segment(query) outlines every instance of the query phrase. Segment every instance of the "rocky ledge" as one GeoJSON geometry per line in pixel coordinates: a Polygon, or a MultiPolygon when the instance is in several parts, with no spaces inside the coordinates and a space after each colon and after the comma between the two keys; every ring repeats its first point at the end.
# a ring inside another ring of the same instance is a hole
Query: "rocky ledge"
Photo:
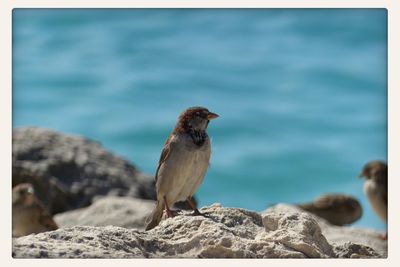
{"type": "MultiPolygon", "coordinates": [[[[378,239],[378,233],[345,227],[332,226],[318,218],[306,212],[301,211],[294,207],[286,205],[278,205],[260,213],[238,208],[226,208],[216,204],[199,210],[207,216],[192,216],[189,212],[185,212],[181,215],[163,220],[159,226],[147,232],[133,228],[125,228],[114,226],[76,226],[63,228],[53,231],[13,239],[13,257],[18,258],[160,258],[296,258],[381,258],[387,256],[387,242],[378,239]],[[363,232],[362,237],[354,236],[354,230],[363,232]]],[[[89,221],[78,221],[74,224],[97,224],[89,221]]],[[[101,209],[89,207],[93,211],[105,212],[101,209]]],[[[131,223],[133,227],[142,227],[137,223],[131,223]]],[[[112,212],[108,215],[112,219],[112,212]]]]}
{"type": "Polygon", "coordinates": [[[68,135],[51,130],[42,128],[29,127],[13,129],[12,160],[12,185],[14,186],[20,183],[31,183],[34,187],[36,196],[40,199],[50,214],[54,214],[83,207],[90,205],[96,197],[108,195],[127,196],[144,199],[155,199],[154,177],[142,173],[132,164],[126,160],[104,149],[100,143],[80,136],[68,135]]]}
{"type": "Polygon", "coordinates": [[[106,150],[98,143],[79,136],[66,135],[42,128],[19,128],[13,130],[13,185],[27,182],[33,184],[38,197],[53,216],[60,229],[53,231],[30,235],[13,239],[12,255],[17,258],[213,258],[387,258],[387,242],[379,238],[380,233],[365,229],[333,226],[326,221],[294,206],[279,204],[260,213],[243,209],[222,207],[217,204],[200,209],[207,217],[193,216],[185,211],[179,216],[163,220],[159,226],[148,232],[143,231],[145,219],[153,208],[155,195],[154,178],[140,172],[134,165],[106,150]]]}

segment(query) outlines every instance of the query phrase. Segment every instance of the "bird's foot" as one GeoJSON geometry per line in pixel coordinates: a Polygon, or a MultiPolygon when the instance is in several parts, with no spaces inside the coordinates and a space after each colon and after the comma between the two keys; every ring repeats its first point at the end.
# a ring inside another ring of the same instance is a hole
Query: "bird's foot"
{"type": "Polygon", "coordinates": [[[175,210],[166,209],[167,217],[168,218],[172,218],[178,215],[179,213],[179,211],[175,210]]]}
{"type": "Polygon", "coordinates": [[[194,209],[193,213],[190,215],[195,216],[200,216],[207,217],[207,215],[203,213],[201,213],[197,208],[195,209],[194,209]]]}

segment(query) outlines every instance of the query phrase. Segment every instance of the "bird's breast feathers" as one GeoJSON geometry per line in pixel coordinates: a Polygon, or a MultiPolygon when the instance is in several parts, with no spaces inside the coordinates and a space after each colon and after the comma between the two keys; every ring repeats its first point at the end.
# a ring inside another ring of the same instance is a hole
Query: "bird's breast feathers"
{"type": "Polygon", "coordinates": [[[370,179],[365,182],[364,187],[364,191],[367,196],[369,201],[371,205],[374,210],[382,220],[386,221],[387,219],[387,204],[384,200],[384,188],[374,181],[370,179]]]}
{"type": "Polygon", "coordinates": [[[160,165],[157,181],[157,188],[164,192],[168,192],[175,201],[182,198],[188,197],[189,194],[196,189],[203,179],[208,168],[211,151],[210,140],[207,138],[206,142],[200,147],[194,144],[190,136],[188,135],[174,135],[170,140],[168,157],[160,165]]]}
{"type": "Polygon", "coordinates": [[[176,135],[172,137],[170,145],[170,150],[169,155],[164,164],[170,165],[170,168],[178,169],[182,174],[188,173],[186,174],[192,177],[191,173],[196,172],[197,169],[205,169],[208,167],[211,151],[211,147],[209,137],[201,147],[194,144],[190,136],[191,135],[183,134],[181,135],[176,135]]]}

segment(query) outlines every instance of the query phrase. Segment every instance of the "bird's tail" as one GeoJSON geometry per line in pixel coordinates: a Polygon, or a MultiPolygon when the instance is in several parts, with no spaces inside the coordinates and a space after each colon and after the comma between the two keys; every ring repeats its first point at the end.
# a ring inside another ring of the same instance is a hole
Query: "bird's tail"
{"type": "Polygon", "coordinates": [[[146,220],[146,226],[145,231],[150,230],[152,229],[158,225],[162,218],[163,213],[165,204],[163,198],[160,198],[157,202],[156,206],[150,215],[146,220]]]}

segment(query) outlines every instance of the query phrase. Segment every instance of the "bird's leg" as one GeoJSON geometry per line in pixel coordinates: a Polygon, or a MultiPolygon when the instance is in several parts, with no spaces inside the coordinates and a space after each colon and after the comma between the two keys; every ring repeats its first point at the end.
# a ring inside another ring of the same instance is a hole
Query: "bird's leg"
{"type": "Polygon", "coordinates": [[[193,210],[194,211],[192,215],[197,216],[201,215],[202,216],[206,216],[206,215],[200,212],[197,208],[190,195],[187,199],[187,201],[193,210]]]}
{"type": "Polygon", "coordinates": [[[177,213],[169,208],[165,195],[164,197],[165,206],[166,208],[167,218],[170,218],[176,216],[177,213]]]}

